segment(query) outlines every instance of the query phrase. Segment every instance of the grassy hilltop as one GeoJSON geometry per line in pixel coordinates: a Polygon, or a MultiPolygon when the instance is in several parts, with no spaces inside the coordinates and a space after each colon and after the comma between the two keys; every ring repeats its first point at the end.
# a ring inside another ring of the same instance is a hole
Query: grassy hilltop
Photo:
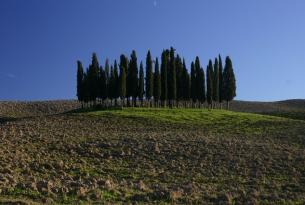
{"type": "Polygon", "coordinates": [[[23,118],[17,118],[13,121],[7,121],[0,124],[1,139],[0,156],[0,201],[6,202],[11,201],[29,203],[55,203],[60,204],[93,203],[127,204],[132,202],[140,204],[169,204],[173,203],[182,204],[223,204],[301,204],[305,202],[305,121],[273,116],[218,110],[196,109],[161,109],[125,108],[121,110],[106,110],[86,112],[79,112],[23,118]]]}

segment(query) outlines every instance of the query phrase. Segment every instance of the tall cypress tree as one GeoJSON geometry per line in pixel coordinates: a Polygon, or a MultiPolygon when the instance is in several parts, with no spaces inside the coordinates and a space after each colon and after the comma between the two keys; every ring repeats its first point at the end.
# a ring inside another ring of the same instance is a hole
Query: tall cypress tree
{"type": "Polygon", "coordinates": [[[207,69],[207,102],[210,104],[208,105],[212,105],[213,101],[213,65],[211,60],[209,60],[209,63],[207,69]]]}
{"type": "Polygon", "coordinates": [[[142,60],[140,64],[139,79],[138,92],[138,96],[141,102],[142,107],[143,105],[144,89],[144,70],[142,60]]]}
{"type": "Polygon", "coordinates": [[[114,94],[115,104],[117,107],[117,98],[119,98],[120,94],[119,96],[120,92],[119,83],[118,68],[117,62],[115,59],[114,66],[114,71],[113,69],[114,75],[114,94]]]}
{"type": "Polygon", "coordinates": [[[201,102],[199,103],[204,103],[206,99],[205,88],[205,80],[204,71],[201,67],[199,57],[197,56],[195,60],[195,65],[196,81],[195,86],[197,99],[201,102]]]}
{"type": "Polygon", "coordinates": [[[88,87],[89,100],[94,102],[95,105],[95,103],[99,93],[99,65],[96,54],[94,53],[93,52],[92,58],[92,62],[90,65],[87,73],[88,87]]]}
{"type": "Polygon", "coordinates": [[[84,73],[83,67],[81,61],[77,61],[77,93],[78,101],[83,102],[84,98],[83,100],[84,96],[83,89],[84,73]]]}
{"type": "Polygon", "coordinates": [[[190,77],[186,66],[185,60],[183,58],[183,67],[182,78],[183,88],[182,86],[183,100],[185,101],[189,101],[190,97],[191,85],[190,77]]]}
{"type": "Polygon", "coordinates": [[[186,87],[183,77],[183,64],[181,59],[179,55],[177,55],[175,59],[176,71],[176,81],[177,97],[177,103],[179,100],[183,100],[183,90],[185,85],[186,87]]]}
{"type": "Polygon", "coordinates": [[[110,93],[109,88],[110,90],[109,86],[110,88],[109,80],[110,82],[110,70],[109,59],[106,59],[105,64],[105,70],[104,68],[105,76],[105,85],[106,83],[105,96],[106,96],[105,99],[110,98],[109,93],[110,93]]]}
{"type": "Polygon", "coordinates": [[[168,87],[168,97],[170,101],[170,105],[173,106],[173,104],[176,99],[177,94],[176,83],[176,74],[175,57],[175,51],[173,47],[171,47],[170,50],[170,58],[169,69],[169,73],[168,80],[169,78],[168,87]]]}
{"type": "Polygon", "coordinates": [[[154,79],[153,72],[153,64],[151,54],[149,50],[146,57],[146,82],[145,91],[146,97],[150,102],[150,100],[153,95],[153,83],[154,79]]]}
{"type": "Polygon", "coordinates": [[[198,92],[198,99],[200,103],[204,103],[205,101],[205,99],[204,80],[205,82],[204,77],[205,79],[204,75],[204,71],[201,67],[198,71],[197,77],[198,87],[197,86],[198,92]]]}
{"type": "Polygon", "coordinates": [[[112,101],[115,97],[115,75],[114,70],[112,65],[111,64],[110,71],[109,86],[108,94],[111,101],[111,105],[112,105],[112,101]]]}
{"type": "Polygon", "coordinates": [[[229,109],[229,102],[233,100],[236,95],[236,85],[235,74],[234,74],[232,62],[229,56],[226,57],[224,72],[223,75],[223,79],[224,99],[225,100],[227,101],[227,109],[229,109]]]}
{"type": "Polygon", "coordinates": [[[101,67],[103,66],[100,66],[100,76],[99,80],[100,92],[99,97],[104,101],[107,97],[106,76],[105,70],[101,67]]]}
{"type": "Polygon", "coordinates": [[[119,95],[122,101],[123,101],[122,105],[123,107],[125,96],[126,98],[126,72],[128,65],[128,60],[126,56],[125,55],[121,55],[120,58],[120,68],[119,85],[119,95]]]}
{"type": "Polygon", "coordinates": [[[196,74],[195,65],[193,61],[191,64],[191,97],[194,104],[197,100],[197,78],[196,74]]]}
{"type": "Polygon", "coordinates": [[[161,100],[163,101],[163,105],[166,106],[166,102],[168,98],[168,86],[167,88],[168,83],[167,76],[167,69],[168,59],[167,52],[165,50],[162,52],[161,63],[161,100]]]}
{"type": "Polygon", "coordinates": [[[214,103],[220,102],[219,101],[219,63],[217,58],[216,57],[214,63],[213,80],[213,99],[214,103]]]}
{"type": "Polygon", "coordinates": [[[154,81],[154,90],[153,88],[154,95],[154,99],[157,104],[158,104],[161,96],[161,77],[159,69],[159,63],[158,58],[156,58],[155,63],[154,81]]]}
{"type": "Polygon", "coordinates": [[[130,88],[129,86],[130,94],[133,99],[133,105],[136,106],[136,99],[138,94],[137,89],[138,91],[138,71],[137,58],[136,53],[133,49],[131,56],[130,63],[130,75],[128,80],[131,82],[129,82],[130,88]]]}
{"type": "Polygon", "coordinates": [[[223,68],[221,56],[219,54],[218,60],[219,58],[219,103],[222,103],[223,99],[223,68]]]}

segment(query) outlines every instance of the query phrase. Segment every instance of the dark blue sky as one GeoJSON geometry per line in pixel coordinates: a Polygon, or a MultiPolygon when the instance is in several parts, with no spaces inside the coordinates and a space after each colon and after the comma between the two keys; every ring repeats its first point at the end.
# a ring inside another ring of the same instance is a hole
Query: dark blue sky
{"type": "Polygon", "coordinates": [[[85,66],[89,64],[92,52],[96,52],[102,65],[107,56],[112,61],[122,53],[130,55],[131,50],[136,49],[139,60],[144,60],[147,49],[151,49],[153,56],[160,55],[162,48],[175,47],[179,53],[185,57],[188,64],[199,54],[202,63],[205,68],[209,58],[213,58],[220,53],[223,58],[227,55],[231,56],[237,79],[237,99],[266,101],[293,98],[305,98],[305,0],[299,0],[229,0],[99,0],[0,0],[0,100],[27,100],[68,99],[75,98],[76,60],[81,60],[85,66]]]}

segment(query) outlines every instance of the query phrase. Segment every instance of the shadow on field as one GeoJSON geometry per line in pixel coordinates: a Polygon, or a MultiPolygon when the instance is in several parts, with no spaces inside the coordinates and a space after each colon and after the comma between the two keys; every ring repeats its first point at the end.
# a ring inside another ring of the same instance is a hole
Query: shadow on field
{"type": "Polygon", "coordinates": [[[0,124],[3,124],[7,122],[17,121],[18,119],[19,118],[5,117],[0,117],[0,124]]]}
{"type": "Polygon", "coordinates": [[[84,113],[98,111],[110,111],[119,110],[123,110],[123,108],[121,107],[113,107],[105,108],[107,107],[102,107],[96,106],[98,107],[88,108],[82,108],[76,109],[61,113],[62,114],[69,114],[80,113],[84,113]]]}

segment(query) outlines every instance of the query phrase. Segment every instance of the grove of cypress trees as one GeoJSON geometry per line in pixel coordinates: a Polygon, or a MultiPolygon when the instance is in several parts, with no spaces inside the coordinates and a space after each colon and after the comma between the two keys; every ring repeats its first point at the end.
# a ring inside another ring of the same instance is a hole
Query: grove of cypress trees
{"type": "MultiPolygon", "coordinates": [[[[84,82],[83,83],[84,79],[84,72],[83,67],[81,61],[77,61],[77,93],[78,101],[82,102],[84,99],[84,90],[83,86],[84,82]]],[[[83,103],[82,106],[83,108],[83,103]]]]}
{"type": "Polygon", "coordinates": [[[130,97],[132,97],[132,105],[137,106],[138,98],[141,102],[141,106],[143,106],[144,96],[150,101],[153,96],[155,105],[159,106],[160,101],[163,106],[169,105],[170,107],[183,105],[187,108],[190,101],[194,107],[201,106],[206,100],[213,109],[219,102],[222,106],[222,101],[226,100],[229,109],[229,103],[236,95],[236,82],[231,59],[227,57],[225,63],[225,68],[223,69],[221,56],[216,57],[214,63],[210,59],[208,64],[206,74],[204,69],[201,67],[198,55],[191,64],[191,69],[189,73],[184,60],[180,56],[175,54],[175,50],[172,46],[170,49],[163,50],[161,57],[161,66],[159,69],[159,62],[157,57],[153,73],[153,61],[149,50],[146,57],[146,76],[144,71],[145,67],[141,61],[139,69],[138,68],[136,52],[132,51],[130,60],[124,55],[120,55],[120,64],[118,65],[116,59],[110,69],[109,60],[106,58],[105,67],[100,66],[96,54],[93,53],[91,62],[88,68],[84,71],[82,63],[77,60],[77,98],[82,104],[91,106],[96,104],[96,99],[104,106],[112,105],[113,99],[115,100],[115,104],[117,107],[117,99],[121,98],[121,106],[125,106],[125,100],[127,97],[127,105],[130,105],[130,97]]]}
{"type": "Polygon", "coordinates": [[[154,79],[153,72],[153,64],[151,54],[149,50],[146,57],[146,77],[145,92],[147,100],[150,101],[152,96],[153,96],[153,83],[154,79]]]}
{"type": "Polygon", "coordinates": [[[207,67],[207,101],[210,106],[212,106],[213,100],[213,65],[211,60],[209,60],[209,63],[207,67]]]}
{"type": "Polygon", "coordinates": [[[130,70],[129,83],[130,87],[129,87],[131,98],[132,96],[133,102],[133,106],[136,106],[136,101],[138,93],[137,91],[138,89],[138,71],[137,58],[136,53],[133,49],[131,56],[130,63],[130,70]]]}
{"type": "Polygon", "coordinates": [[[167,70],[168,58],[167,53],[165,50],[162,52],[161,63],[161,98],[163,106],[166,106],[166,102],[168,98],[168,89],[167,84],[168,86],[167,74],[167,70]]]}
{"type": "Polygon", "coordinates": [[[235,74],[234,74],[232,62],[229,56],[226,57],[224,72],[223,73],[223,88],[224,92],[223,99],[226,100],[227,104],[227,109],[229,109],[229,102],[233,100],[236,95],[236,85],[235,74]]]}
{"type": "Polygon", "coordinates": [[[154,81],[153,86],[154,84],[153,94],[154,92],[154,100],[156,105],[159,106],[159,102],[161,95],[161,77],[159,69],[159,63],[158,58],[156,58],[155,63],[154,81]]]}
{"type": "Polygon", "coordinates": [[[128,60],[126,56],[125,55],[121,55],[120,58],[120,67],[119,84],[119,95],[121,99],[122,103],[121,105],[124,106],[124,102],[126,95],[126,72],[128,65],[128,60]]]}
{"type": "Polygon", "coordinates": [[[214,103],[218,103],[219,101],[219,65],[218,60],[216,57],[214,63],[213,80],[213,99],[214,103]]]}
{"type": "Polygon", "coordinates": [[[141,106],[143,106],[144,89],[144,70],[142,60],[140,64],[139,79],[138,92],[138,96],[141,102],[141,106]]]}

